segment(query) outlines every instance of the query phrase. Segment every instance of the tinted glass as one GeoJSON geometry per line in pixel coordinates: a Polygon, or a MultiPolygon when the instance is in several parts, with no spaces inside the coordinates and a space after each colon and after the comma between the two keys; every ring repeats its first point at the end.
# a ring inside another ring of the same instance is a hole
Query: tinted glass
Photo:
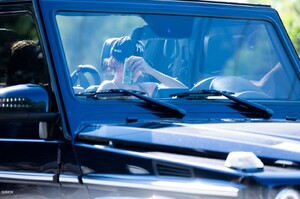
{"type": "Polygon", "coordinates": [[[99,90],[99,85],[109,82],[109,86],[105,86],[100,88],[121,88],[145,91],[146,94],[152,97],[168,97],[172,92],[207,89],[214,89],[232,92],[241,97],[249,99],[256,99],[299,100],[299,81],[289,60],[272,25],[265,21],[217,18],[193,17],[158,15],[146,15],[95,13],[71,13],[63,12],[56,16],[58,27],[68,69],[71,78],[70,81],[74,90],[74,94],[99,90]],[[115,40],[124,36],[131,36],[131,39],[141,41],[145,47],[143,57],[148,66],[138,71],[134,71],[133,85],[119,85],[116,79],[123,77],[124,65],[115,59],[110,59],[115,40]],[[168,77],[177,82],[169,82],[168,77]],[[121,75],[117,75],[118,68],[121,75]],[[166,76],[160,76],[159,72],[166,76]],[[146,91],[150,88],[151,92],[146,91]]]}

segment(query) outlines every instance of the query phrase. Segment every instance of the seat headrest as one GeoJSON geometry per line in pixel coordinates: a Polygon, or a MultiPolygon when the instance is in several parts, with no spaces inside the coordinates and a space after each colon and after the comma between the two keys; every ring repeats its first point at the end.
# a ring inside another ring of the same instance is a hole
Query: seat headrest
{"type": "Polygon", "coordinates": [[[205,55],[204,60],[205,58],[204,63],[205,71],[208,72],[214,72],[222,70],[223,68],[226,64],[229,59],[233,56],[234,52],[234,40],[232,36],[228,34],[224,33],[215,33],[217,34],[212,34],[205,37],[204,44],[204,53],[205,55]]]}

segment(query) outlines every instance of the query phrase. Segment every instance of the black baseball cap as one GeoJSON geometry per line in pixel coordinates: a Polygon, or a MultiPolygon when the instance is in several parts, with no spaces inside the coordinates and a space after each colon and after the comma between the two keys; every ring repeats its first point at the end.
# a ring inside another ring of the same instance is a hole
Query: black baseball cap
{"type": "Polygon", "coordinates": [[[138,40],[134,40],[129,36],[125,36],[118,39],[113,46],[111,52],[111,56],[115,58],[117,60],[122,63],[124,63],[125,59],[133,55],[136,56],[140,56],[142,57],[144,53],[144,46],[142,42],[138,40]]]}

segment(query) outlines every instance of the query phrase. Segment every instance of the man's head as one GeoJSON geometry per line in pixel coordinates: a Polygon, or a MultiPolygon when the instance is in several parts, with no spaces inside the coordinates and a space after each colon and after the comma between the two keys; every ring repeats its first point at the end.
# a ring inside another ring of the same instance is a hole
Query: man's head
{"type": "Polygon", "coordinates": [[[28,40],[22,40],[14,43],[11,48],[11,59],[9,65],[7,69],[7,86],[19,84],[32,83],[41,83],[45,79],[44,74],[44,68],[42,62],[40,57],[39,59],[40,51],[39,47],[36,41],[28,40]]]}
{"type": "Polygon", "coordinates": [[[123,37],[122,37],[116,41],[111,50],[111,56],[121,63],[124,63],[125,59],[131,56],[141,56],[142,58],[144,51],[144,46],[142,42],[141,41],[133,40],[129,36],[125,36],[123,37]]]}

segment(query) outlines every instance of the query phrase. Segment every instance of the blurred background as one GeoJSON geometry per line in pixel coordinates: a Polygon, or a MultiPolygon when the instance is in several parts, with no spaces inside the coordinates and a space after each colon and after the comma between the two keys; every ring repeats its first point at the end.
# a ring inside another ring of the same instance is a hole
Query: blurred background
{"type": "Polygon", "coordinates": [[[290,37],[297,52],[299,57],[300,57],[300,20],[300,0],[222,0],[220,1],[229,2],[250,3],[269,5],[273,8],[277,10],[290,37]]]}

